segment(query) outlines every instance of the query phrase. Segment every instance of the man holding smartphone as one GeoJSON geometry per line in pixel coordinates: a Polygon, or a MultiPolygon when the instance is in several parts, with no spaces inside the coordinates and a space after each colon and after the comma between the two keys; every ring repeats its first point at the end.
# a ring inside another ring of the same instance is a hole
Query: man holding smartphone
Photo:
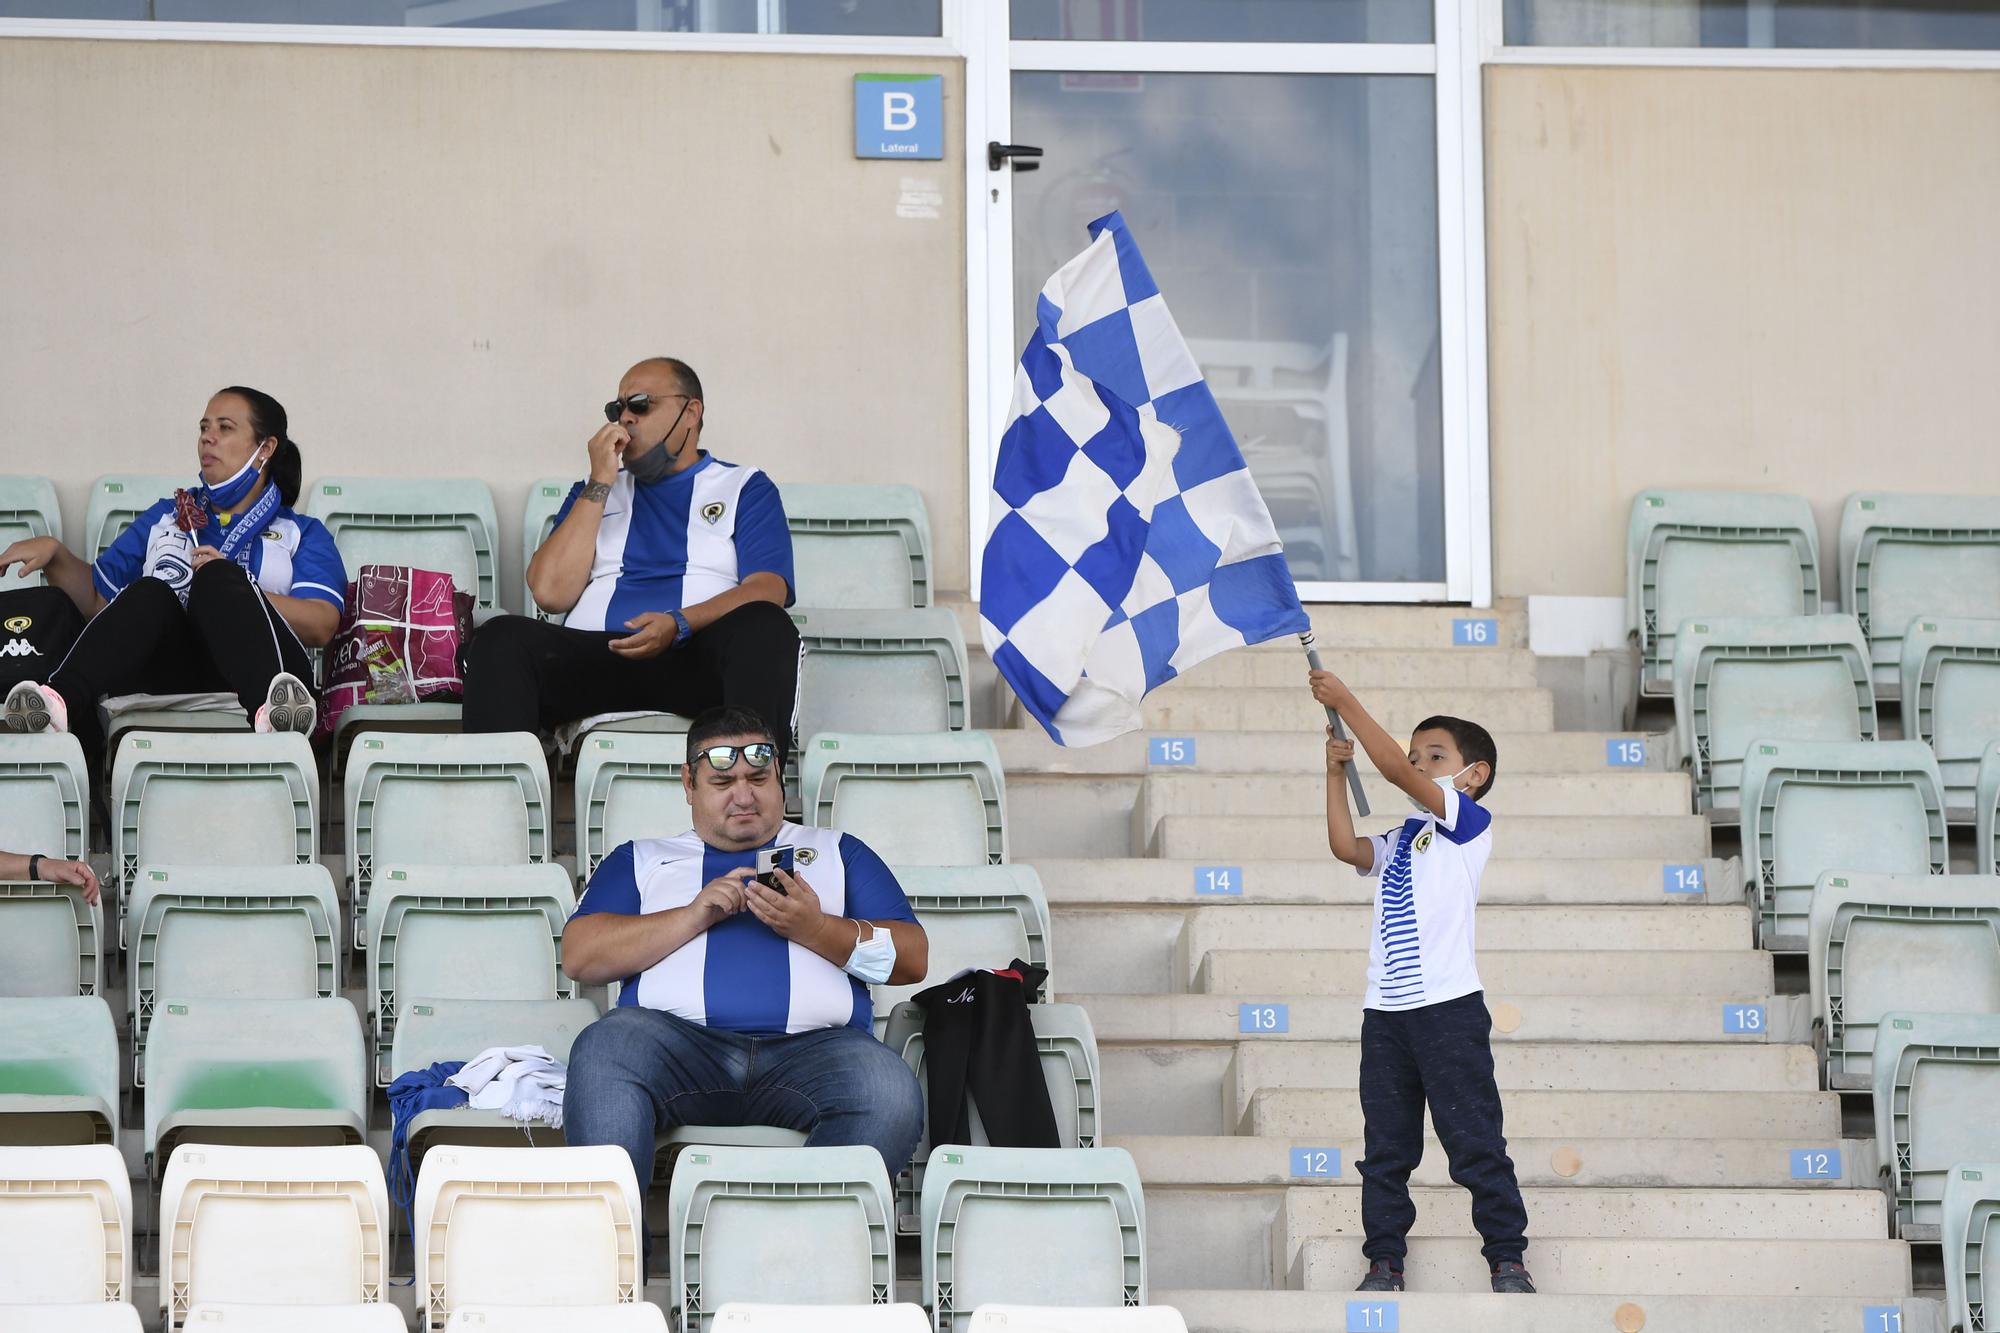
{"type": "Polygon", "coordinates": [[[681,836],[624,843],[601,862],[564,933],[563,970],[584,985],[618,983],[619,993],[611,1012],[580,1034],[572,1048],[565,1101],[566,1136],[571,1144],[616,1143],[629,1153],[640,1181],[650,1179],[656,1136],[675,1125],[771,1125],[805,1132],[808,1146],[866,1144],[879,1150],[891,1177],[907,1163],[922,1132],[924,1108],[916,1077],[874,1034],[871,984],[915,984],[927,973],[927,939],[896,879],[877,855],[850,834],[787,823],[774,730],[747,709],[720,706],[694,720],[683,779],[695,826],[681,836]]]}

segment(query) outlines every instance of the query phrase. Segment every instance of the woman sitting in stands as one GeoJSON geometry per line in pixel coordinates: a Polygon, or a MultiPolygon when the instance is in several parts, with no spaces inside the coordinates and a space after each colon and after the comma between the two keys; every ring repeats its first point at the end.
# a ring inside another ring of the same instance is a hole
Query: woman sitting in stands
{"type": "Polygon", "coordinates": [[[99,883],[94,871],[87,863],[33,854],[28,855],[0,852],[0,882],[45,882],[74,884],[83,887],[85,901],[94,906],[99,900],[99,883]]]}
{"type": "Polygon", "coordinates": [[[110,696],[224,691],[236,695],[258,731],[311,732],[316,716],[308,649],[328,643],[339,625],[347,580],[333,538],[319,521],[293,512],[302,481],[302,459],[281,404],[262,391],[234,385],[210,398],[199,426],[197,483],[146,508],[94,563],[87,563],[51,537],[25,538],[0,551],[0,572],[18,564],[23,574],[42,573],[73,600],[88,622],[63,661],[42,682],[22,681],[8,693],[1,717],[10,731],[73,730],[93,771],[102,772],[104,739],[95,704],[110,696]]]}

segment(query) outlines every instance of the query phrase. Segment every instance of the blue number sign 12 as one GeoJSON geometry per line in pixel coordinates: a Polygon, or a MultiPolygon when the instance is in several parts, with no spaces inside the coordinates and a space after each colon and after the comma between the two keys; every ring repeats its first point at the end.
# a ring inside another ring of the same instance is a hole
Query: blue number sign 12
{"type": "Polygon", "coordinates": [[[1340,1153],[1337,1148],[1323,1147],[1295,1147],[1290,1150],[1290,1175],[1295,1178],[1337,1178],[1341,1176],[1340,1153]]]}
{"type": "Polygon", "coordinates": [[[1790,1150],[1790,1174],[1793,1179],[1840,1179],[1843,1175],[1840,1148],[1809,1148],[1790,1150]]]}

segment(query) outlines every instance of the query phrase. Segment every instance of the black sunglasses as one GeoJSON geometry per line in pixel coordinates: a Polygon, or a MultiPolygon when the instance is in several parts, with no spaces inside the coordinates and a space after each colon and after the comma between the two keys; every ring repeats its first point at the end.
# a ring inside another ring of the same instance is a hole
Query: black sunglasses
{"type": "Polygon", "coordinates": [[[775,745],[768,742],[759,742],[741,746],[729,745],[710,746],[696,752],[697,757],[705,757],[712,770],[719,772],[727,772],[734,768],[739,754],[744,758],[752,769],[765,769],[771,765],[775,756],[775,745]]]}
{"type": "Polygon", "coordinates": [[[659,402],[672,398],[690,398],[684,394],[667,395],[659,398],[643,392],[621,399],[615,398],[604,405],[604,411],[608,422],[616,423],[628,408],[635,417],[643,417],[659,402]]]}

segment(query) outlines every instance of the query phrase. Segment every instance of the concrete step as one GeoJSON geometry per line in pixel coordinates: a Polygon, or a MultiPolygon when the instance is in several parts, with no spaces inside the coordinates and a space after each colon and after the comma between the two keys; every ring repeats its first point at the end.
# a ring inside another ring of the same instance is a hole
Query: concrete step
{"type": "MultiPolygon", "coordinates": [[[[1236,893],[1222,898],[1201,892],[1221,883],[1206,872],[1219,869],[1212,863],[1151,858],[1083,859],[1034,859],[1033,866],[1053,907],[1180,907],[1231,901],[1251,904],[1351,905],[1372,903],[1377,880],[1356,874],[1324,853],[1310,859],[1237,861],[1225,886],[1236,893]]],[[[1744,902],[1739,861],[1710,859],[1702,863],[1702,893],[1667,892],[1662,862],[1642,859],[1554,860],[1495,859],[1488,861],[1480,885],[1480,908],[1507,905],[1671,905],[1744,902]]]]}
{"type": "MultiPolygon", "coordinates": [[[[1944,1333],[1946,1319],[1941,1301],[1911,1297],[1776,1297],[1657,1295],[1634,1292],[1605,1295],[1545,1293],[1528,1300],[1485,1292],[1477,1294],[1407,1293],[1386,1299],[1396,1305],[1396,1325],[1403,1333],[1608,1333],[1643,1329],[1668,1333],[1880,1333],[1880,1324],[1865,1318],[1869,1310],[1886,1305],[1896,1306],[1901,1333],[1944,1333]]],[[[1157,1276],[1149,1297],[1153,1303],[1172,1306],[1181,1313],[1191,1333],[1321,1333],[1348,1328],[1348,1303],[1357,1299],[1352,1292],[1193,1290],[1161,1286],[1157,1276]]]]}
{"type": "MultiPolygon", "coordinates": [[[[1525,649],[1467,648],[1462,647],[1349,649],[1321,652],[1322,664],[1358,690],[1386,688],[1535,688],[1538,684],[1535,654],[1525,649]]],[[[1309,667],[1304,653],[1295,647],[1279,651],[1230,651],[1203,662],[1178,678],[1191,686],[1232,688],[1293,688],[1306,683],[1309,667]]]]}
{"type": "MultiPolygon", "coordinates": [[[[1496,816],[1600,816],[1685,815],[1693,812],[1690,782],[1685,773],[1606,771],[1586,774],[1502,774],[1482,804],[1496,816]]],[[[1135,815],[1148,835],[1159,819],[1171,815],[1325,816],[1325,778],[1314,781],[1287,774],[1239,775],[1221,781],[1207,774],[1161,772],[1144,778],[1135,815]]],[[[1364,776],[1363,791],[1377,817],[1415,814],[1405,792],[1377,774],[1364,776]]],[[[1010,805],[1020,784],[1010,779],[1010,805]]]]}
{"type": "MultiPolygon", "coordinates": [[[[1588,1137],[1707,1140],[1719,1133],[1738,1138],[1789,1140],[1795,1144],[1835,1141],[1841,1132],[1840,1095],[1830,1092],[1649,1092],[1639,1097],[1626,1092],[1572,1091],[1546,1092],[1517,1091],[1505,1098],[1505,1125],[1508,1133],[1528,1138],[1588,1137]]],[[[1362,1110],[1354,1090],[1294,1089],[1268,1089],[1255,1094],[1239,1127],[1241,1134],[1299,1139],[1360,1138],[1364,1130],[1362,1110]]]]}
{"type": "MultiPolygon", "coordinates": [[[[1878,1240],[1647,1240],[1535,1236],[1527,1257],[1539,1292],[1610,1295],[1668,1287],[1687,1295],[1760,1296],[1843,1296],[1888,1301],[1911,1293],[1908,1247],[1902,1241],[1878,1240]]],[[[1478,1238],[1412,1237],[1405,1278],[1413,1291],[1486,1292],[1489,1279],[1478,1238]]],[[[1303,1245],[1293,1269],[1302,1290],[1350,1291],[1366,1268],[1360,1236],[1316,1237],[1303,1245]]]]}
{"type": "MultiPolygon", "coordinates": [[[[1488,994],[1487,1003],[1494,1017],[1494,1042],[1706,1042],[1719,1040],[1730,1012],[1749,1005],[1761,1007],[1753,1033],[1729,1037],[1730,1042],[1809,1043],[1814,1012],[1809,996],[1606,996],[1560,997],[1488,994]]],[[[1082,995],[1062,993],[1059,998],[1086,1008],[1098,1041],[1155,1044],[1174,1042],[1235,1042],[1246,1037],[1298,1041],[1359,1041],[1363,1021],[1362,996],[1297,996],[1278,993],[1247,1000],[1233,995],[1082,995]],[[1267,1030],[1281,1023],[1288,1029],[1282,1036],[1267,1030]]]]}
{"type": "MultiPolygon", "coordinates": [[[[1326,724],[1324,708],[1314,700],[1304,682],[1292,688],[1218,688],[1171,682],[1147,695],[1141,707],[1145,725],[1150,730],[1281,730],[1294,728],[1322,730],[1326,724]]],[[[1361,692],[1362,703],[1391,735],[1406,740],[1420,720],[1436,714],[1449,714],[1475,721],[1492,732],[1553,730],[1553,695],[1544,689],[1506,688],[1415,689],[1389,687],[1361,692]]],[[[1016,700],[1014,707],[1015,726],[1027,719],[1016,700]]]]}
{"type": "MultiPolygon", "coordinates": [[[[1674,816],[1596,816],[1554,817],[1518,816],[1493,822],[1494,855],[1513,858],[1549,858],[1653,857],[1668,862],[1692,862],[1710,856],[1710,826],[1705,817],[1693,814],[1674,816]]],[[[1179,815],[1160,820],[1149,854],[1163,858],[1235,860],[1252,851],[1264,857],[1305,859],[1327,853],[1327,835],[1323,816],[1221,816],[1179,815]]],[[[1396,826],[1380,813],[1359,823],[1359,831],[1372,835],[1396,826]]],[[[1400,823],[1401,815],[1387,811],[1400,823]]]]}
{"type": "MultiPolygon", "coordinates": [[[[1679,771],[1680,764],[1672,734],[1495,730],[1491,725],[1502,775],[1567,772],[1602,773],[1609,769],[1624,775],[1648,771],[1679,771]],[[1644,747],[1644,763],[1630,767],[1608,765],[1609,743],[1637,741],[1644,747]]],[[[1292,773],[1316,777],[1324,772],[1324,710],[1307,725],[1268,730],[1184,728],[1172,733],[1191,743],[1192,771],[1204,773],[1292,773]]],[[[1138,776],[1159,771],[1151,742],[1159,729],[1137,731],[1094,746],[1074,748],[1058,747],[1037,724],[1017,724],[990,732],[1009,778],[1028,773],[1117,776],[1138,776]]],[[[1360,761],[1364,771],[1373,771],[1363,755],[1360,761]]]]}
{"type": "MultiPolygon", "coordinates": [[[[1772,994],[1775,969],[1770,955],[1755,949],[1653,953],[1626,951],[1610,958],[1593,952],[1528,949],[1509,951],[1490,947],[1482,936],[1478,964],[1482,982],[1495,993],[1504,994],[1541,990],[1568,995],[1772,994]]],[[[1273,949],[1269,950],[1211,950],[1194,979],[1192,991],[1250,997],[1262,993],[1354,995],[1366,991],[1367,949],[1328,951],[1273,949]]]]}
{"type": "MultiPolygon", "coordinates": [[[[1529,623],[1524,599],[1509,599],[1487,609],[1447,606],[1410,606],[1379,604],[1312,604],[1305,607],[1321,653],[1358,649],[1447,649],[1453,646],[1455,620],[1482,619],[1495,621],[1495,641],[1489,646],[1462,650],[1472,652],[1527,648],[1529,623]]],[[[976,605],[964,600],[940,601],[957,612],[968,644],[982,641],[976,605]]],[[[1235,653],[1263,653],[1304,657],[1298,639],[1287,636],[1265,643],[1231,651],[1235,653]]]]}

